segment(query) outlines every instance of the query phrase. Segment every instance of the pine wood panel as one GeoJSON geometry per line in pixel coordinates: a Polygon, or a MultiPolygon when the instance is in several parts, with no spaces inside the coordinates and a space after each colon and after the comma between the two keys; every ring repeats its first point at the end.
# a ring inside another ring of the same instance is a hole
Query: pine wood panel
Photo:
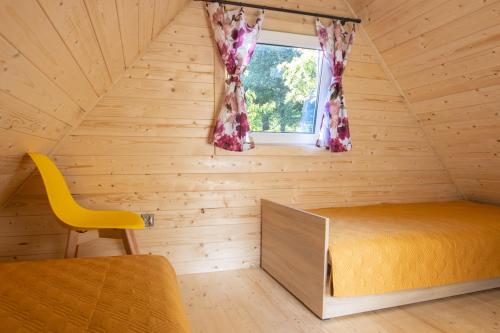
{"type": "Polygon", "coordinates": [[[205,138],[188,138],[190,137],[172,138],[142,137],[120,137],[98,136],[80,136],[72,135],[66,140],[58,150],[58,154],[64,154],[68,156],[75,155],[100,156],[121,155],[144,156],[155,155],[153,156],[164,155],[170,156],[185,155],[211,155],[213,152],[213,147],[207,143],[205,138]],[[89,151],[88,147],[94,147],[89,151]]]}
{"type": "MultiPolygon", "coordinates": [[[[213,65],[213,46],[206,46],[190,45],[178,43],[168,43],[161,41],[157,41],[152,44],[147,53],[141,58],[145,60],[150,60],[158,62],[162,62],[157,67],[164,67],[164,64],[175,63],[179,63],[184,64],[189,63],[205,65],[213,65]]],[[[209,67],[211,70],[213,73],[213,67],[209,67]]]]}
{"type": "Polygon", "coordinates": [[[470,199],[499,203],[500,175],[496,170],[500,153],[500,118],[499,114],[500,88],[500,60],[498,47],[500,39],[500,1],[471,1],[455,0],[441,1],[420,0],[401,2],[392,2],[384,0],[350,0],[351,4],[358,15],[365,19],[364,27],[404,93],[446,167],[463,194],[470,199]]]}
{"type": "Polygon", "coordinates": [[[0,37],[0,56],[2,68],[0,84],[0,88],[3,92],[12,96],[36,108],[38,108],[56,118],[69,124],[74,124],[82,111],[82,109],[63,92],[59,88],[51,79],[46,76],[21,53],[6,40],[0,37]]]}
{"type": "MultiPolygon", "coordinates": [[[[105,96],[95,109],[97,114],[105,116],[132,118],[136,117],[143,118],[196,119],[212,119],[212,115],[214,111],[214,103],[210,101],[175,100],[167,99],[147,99],[130,96],[114,97],[105,96]]],[[[180,70],[173,70],[178,74],[180,70]]],[[[213,74],[210,74],[212,79],[213,83],[213,74]]],[[[131,73],[135,72],[132,68],[131,73]]]]}
{"type": "MultiPolygon", "coordinates": [[[[410,20],[404,22],[398,27],[385,34],[378,39],[372,39],[376,44],[378,49],[382,52],[399,46],[411,39],[422,36],[426,32],[432,31],[437,28],[444,28],[448,26],[448,23],[458,20],[462,20],[465,15],[471,14],[487,5],[495,2],[495,0],[456,0],[452,1],[447,1],[441,4],[434,2],[435,6],[428,11],[420,15],[415,11],[410,20]]],[[[474,24],[467,24],[468,28],[463,30],[469,31],[469,26],[473,33],[474,24]]]]}
{"type": "Polygon", "coordinates": [[[139,1],[138,5],[139,5],[138,39],[139,47],[139,51],[141,52],[145,51],[148,46],[153,38],[154,11],[155,0],[146,0],[144,1],[139,1]]]}
{"type": "Polygon", "coordinates": [[[66,93],[80,106],[86,110],[91,109],[97,97],[96,93],[88,79],[82,71],[74,57],[46,14],[36,1],[9,1],[1,1],[0,13],[1,31],[4,38],[8,41],[46,75],[62,90],[66,93]]]}
{"type": "Polygon", "coordinates": [[[153,38],[157,37],[157,36],[161,30],[166,24],[166,18],[169,13],[168,12],[169,0],[155,0],[154,8],[153,27],[153,38]]]}
{"type": "Polygon", "coordinates": [[[227,173],[278,172],[310,172],[329,171],[339,169],[340,174],[345,171],[393,171],[401,169],[405,171],[414,170],[438,170],[442,168],[433,162],[434,157],[431,150],[425,154],[412,154],[410,150],[406,155],[396,150],[392,156],[385,156],[374,159],[371,153],[364,157],[346,157],[335,159],[329,159],[327,154],[311,155],[312,148],[299,154],[293,155],[284,155],[268,154],[240,156],[236,155],[198,156],[150,156],[140,159],[131,155],[97,156],[99,155],[87,156],[83,155],[59,156],[55,157],[56,162],[66,175],[82,175],[86,174],[97,175],[122,174],[138,175],[143,174],[194,173],[222,173],[227,173]]]}
{"type": "Polygon", "coordinates": [[[104,58],[109,72],[113,81],[117,80],[124,69],[125,64],[122,46],[118,15],[115,2],[103,0],[85,0],[85,4],[101,49],[104,58]]]}
{"type": "MultiPolygon", "coordinates": [[[[346,102],[349,108],[355,147],[351,153],[336,155],[311,146],[293,146],[259,145],[256,149],[243,153],[233,153],[214,148],[206,142],[220,97],[224,73],[213,44],[203,4],[193,2],[177,16],[149,47],[146,53],[130,65],[126,73],[65,140],[54,154],[55,161],[68,181],[71,191],[83,206],[102,209],[124,209],[140,212],[155,212],[156,227],[136,233],[141,251],[167,255],[179,273],[185,273],[258,266],[260,253],[260,199],[267,198],[307,208],[391,202],[446,200],[459,198],[457,193],[394,84],[385,73],[375,50],[361,34],[354,48],[345,78],[346,102]]],[[[39,215],[45,223],[50,223],[51,211],[44,196],[40,178],[34,176],[0,213],[1,223],[19,223],[19,228],[9,227],[9,237],[22,241],[24,234],[49,234],[34,218],[39,215]]],[[[297,15],[266,13],[266,28],[312,34],[314,18],[296,24],[297,15]]],[[[304,2],[294,0],[286,3],[276,0],[269,4],[298,8],[349,14],[347,5],[341,1],[326,2],[319,0],[304,2]]],[[[96,242],[81,250],[84,255],[119,254],[122,250],[120,243],[112,241],[96,242]]],[[[17,245],[10,243],[15,249],[0,257],[11,260],[17,251],[22,258],[33,258],[41,241],[30,237],[30,245],[17,245]]],[[[157,29],[159,12],[173,10],[164,1],[155,0],[153,35],[157,29]]],[[[62,255],[61,248],[46,246],[44,256],[51,257],[62,255]]]]}
{"type": "MultiPolygon", "coordinates": [[[[434,14],[432,16],[439,28],[435,29],[431,29],[424,23],[428,17],[420,18],[417,23],[425,26],[425,28],[419,27],[419,31],[426,31],[419,35],[402,43],[397,44],[383,52],[386,59],[389,64],[396,63],[402,57],[410,57],[417,52],[423,50],[432,49],[443,45],[442,41],[446,40],[450,43],[467,37],[474,33],[480,32],[495,26],[498,19],[499,4],[491,1],[475,1],[463,2],[471,5],[469,6],[464,6],[456,1],[444,3],[448,7],[461,8],[461,11],[456,13],[458,15],[467,16],[467,29],[462,29],[462,19],[451,20],[447,14],[445,17],[434,14]],[[474,12],[474,8],[479,10],[474,12]]],[[[436,13],[442,8],[435,8],[431,11],[436,13]]],[[[381,40],[386,39],[382,35],[381,40]]],[[[456,15],[449,15],[453,17],[456,15]]]]}
{"type": "Polygon", "coordinates": [[[189,5],[191,1],[189,0],[179,0],[177,1],[168,1],[168,8],[165,19],[164,20],[168,25],[168,22],[172,21],[177,15],[177,14],[189,5]]]}
{"type": "Polygon", "coordinates": [[[121,36],[125,62],[126,66],[129,66],[139,54],[139,0],[116,0],[121,36]]]}
{"type": "MultiPolygon", "coordinates": [[[[453,185],[444,183],[438,184],[403,184],[372,186],[365,185],[311,188],[303,189],[297,188],[293,189],[280,188],[274,189],[202,191],[174,192],[157,192],[141,193],[137,192],[125,193],[108,193],[101,191],[97,193],[85,194],[74,194],[75,199],[84,206],[105,209],[120,209],[149,212],[174,210],[181,209],[198,210],[228,208],[259,207],[259,203],[262,198],[294,205],[301,208],[311,209],[334,206],[348,206],[364,204],[386,202],[398,202],[403,200],[419,202],[424,201],[443,200],[456,197],[456,191],[453,185]]],[[[0,215],[5,217],[25,215],[50,214],[50,209],[43,195],[35,194],[26,194],[21,192],[16,195],[16,200],[9,202],[0,215]]],[[[39,184],[28,184],[28,187],[39,184]]],[[[154,234],[154,228],[150,231],[154,234]]]]}
{"type": "Polygon", "coordinates": [[[65,44],[68,48],[98,95],[102,95],[110,84],[110,78],[89,17],[84,4],[83,0],[75,1],[66,1],[60,2],[48,0],[40,0],[40,4],[50,20],[58,31],[65,44]]]}
{"type": "Polygon", "coordinates": [[[44,112],[39,109],[24,102],[11,95],[0,91],[0,128],[13,130],[47,139],[58,140],[65,131],[69,128],[68,124],[44,112]]]}
{"type": "MultiPolygon", "coordinates": [[[[7,143],[23,135],[21,140],[0,153],[0,158],[18,158],[18,165],[22,164],[21,158],[28,148],[49,154],[95,105],[97,101],[125,71],[125,58],[130,65],[139,53],[144,51],[152,40],[154,8],[154,0],[119,0],[118,8],[114,0],[74,0],[70,1],[32,0],[21,1],[7,0],[0,3],[0,129],[0,141],[7,143]]],[[[3,173],[0,190],[0,206],[19,187],[30,173],[25,169],[16,171],[10,164],[8,173],[3,173]]],[[[157,29],[161,30],[181,8],[187,4],[186,0],[157,0],[173,6],[169,14],[162,12],[158,14],[161,19],[157,29]]],[[[158,67],[152,67],[152,75],[156,75],[158,67]]],[[[157,75],[169,75],[160,70],[157,75]]]]}
{"type": "MultiPolygon", "coordinates": [[[[66,180],[70,183],[73,191],[82,194],[90,194],[102,191],[109,193],[132,193],[138,188],[142,188],[141,193],[161,192],[167,189],[177,192],[220,191],[246,189],[272,189],[276,188],[299,189],[323,188],[336,185],[340,187],[359,186],[382,186],[390,182],[395,185],[403,185],[440,183],[445,175],[443,170],[423,171],[402,172],[397,179],[383,171],[368,171],[361,173],[354,171],[341,172],[339,179],[332,179],[330,171],[303,172],[235,173],[230,174],[220,173],[207,174],[191,173],[166,174],[100,175],[90,175],[66,176],[66,180]]],[[[25,193],[43,195],[43,184],[37,181],[25,193]]]]}
{"type": "Polygon", "coordinates": [[[143,119],[139,118],[130,118],[124,119],[121,117],[92,117],[88,116],[72,134],[75,135],[88,135],[127,136],[142,136],[165,137],[186,137],[186,132],[191,137],[207,138],[212,125],[211,120],[174,119],[156,118],[143,119]]]}
{"type": "Polygon", "coordinates": [[[498,60],[500,50],[500,46],[480,51],[475,53],[461,58],[451,60],[439,65],[406,76],[402,76],[398,81],[401,86],[407,89],[421,87],[427,84],[441,82],[450,79],[453,75],[459,71],[464,75],[477,71],[484,70],[491,68],[498,60]]]}
{"type": "Polygon", "coordinates": [[[440,43],[436,45],[437,47],[428,49],[424,52],[415,51],[414,56],[397,59],[397,63],[391,64],[390,68],[394,75],[399,78],[405,75],[412,75],[426,69],[443,64],[444,59],[450,61],[468,56],[484,50],[492,50],[497,46],[500,39],[499,33],[500,29],[498,25],[492,27],[444,44],[440,43]],[[468,47],[469,44],[473,47],[468,47]]]}
{"type": "Polygon", "coordinates": [[[114,97],[124,97],[132,95],[135,97],[144,98],[158,98],[182,100],[190,99],[196,101],[209,101],[213,100],[213,84],[193,82],[176,82],[150,79],[146,79],[124,78],[126,79],[120,80],[110,92],[107,96],[114,97]]]}
{"type": "Polygon", "coordinates": [[[417,332],[436,333],[455,333],[476,332],[493,333],[498,330],[497,319],[500,306],[500,290],[496,289],[433,301],[409,305],[357,315],[336,318],[332,320],[319,320],[300,302],[267,273],[259,268],[235,271],[179,276],[181,288],[189,319],[192,325],[193,332],[215,333],[220,332],[313,332],[332,333],[373,332],[384,333],[392,332],[409,333],[417,332]]]}

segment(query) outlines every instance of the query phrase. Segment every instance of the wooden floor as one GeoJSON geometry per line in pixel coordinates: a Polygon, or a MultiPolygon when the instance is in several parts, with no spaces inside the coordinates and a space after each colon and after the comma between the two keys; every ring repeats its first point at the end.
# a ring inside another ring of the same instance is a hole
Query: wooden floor
{"type": "Polygon", "coordinates": [[[472,332],[477,333],[500,332],[500,289],[493,290],[385,310],[322,321],[309,312],[304,306],[261,269],[248,269],[244,270],[200,274],[184,275],[179,277],[183,295],[192,327],[194,332],[308,332],[329,332],[333,333],[352,332],[410,332],[414,333],[423,332],[427,333],[438,332],[472,332]]]}

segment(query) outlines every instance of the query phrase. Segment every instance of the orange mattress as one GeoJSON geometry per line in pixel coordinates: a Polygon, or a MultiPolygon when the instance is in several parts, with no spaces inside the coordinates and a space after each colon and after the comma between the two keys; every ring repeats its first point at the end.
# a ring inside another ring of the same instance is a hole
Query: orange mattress
{"type": "Polygon", "coordinates": [[[357,296],[373,294],[379,294],[416,288],[423,288],[500,277],[500,207],[461,201],[456,202],[407,204],[387,204],[357,207],[316,209],[310,212],[330,218],[330,235],[331,279],[334,296],[357,296]]]}
{"type": "Polygon", "coordinates": [[[0,332],[63,332],[67,333],[84,332],[190,332],[188,322],[181,301],[174,269],[163,256],[125,256],[5,263],[0,264],[0,332]]]}

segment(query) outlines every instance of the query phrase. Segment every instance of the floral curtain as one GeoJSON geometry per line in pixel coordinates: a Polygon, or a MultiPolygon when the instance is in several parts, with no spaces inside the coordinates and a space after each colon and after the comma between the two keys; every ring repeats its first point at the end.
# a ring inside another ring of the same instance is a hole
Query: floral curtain
{"type": "Polygon", "coordinates": [[[218,147],[233,151],[241,151],[250,149],[255,146],[248,136],[249,126],[247,115],[244,89],[241,82],[241,76],[251,60],[263,20],[263,11],[258,17],[254,26],[250,26],[246,21],[243,9],[227,11],[217,3],[209,3],[207,8],[214,34],[215,41],[228,75],[226,80],[224,101],[215,124],[213,135],[213,143],[218,147]]]}
{"type": "Polygon", "coordinates": [[[342,82],[342,77],[352,45],[355,33],[355,25],[342,24],[340,21],[333,21],[333,23],[326,27],[318,19],[316,22],[316,30],[324,56],[328,60],[329,68],[332,74],[332,80],[329,91],[329,98],[325,105],[321,123],[320,132],[316,145],[319,147],[324,147],[328,148],[333,152],[343,152],[350,151],[352,148],[347,111],[344,104],[344,100],[342,82]]]}

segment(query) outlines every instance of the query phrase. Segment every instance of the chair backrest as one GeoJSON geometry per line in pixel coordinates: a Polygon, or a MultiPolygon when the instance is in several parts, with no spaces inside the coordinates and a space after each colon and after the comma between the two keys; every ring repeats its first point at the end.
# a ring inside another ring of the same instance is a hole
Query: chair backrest
{"type": "Polygon", "coordinates": [[[63,222],[72,225],[68,222],[72,220],[70,217],[83,211],[86,210],[75,202],[70,192],[63,176],[55,164],[45,155],[38,153],[28,153],[36,165],[41,175],[51,207],[56,216],[63,222]]]}

